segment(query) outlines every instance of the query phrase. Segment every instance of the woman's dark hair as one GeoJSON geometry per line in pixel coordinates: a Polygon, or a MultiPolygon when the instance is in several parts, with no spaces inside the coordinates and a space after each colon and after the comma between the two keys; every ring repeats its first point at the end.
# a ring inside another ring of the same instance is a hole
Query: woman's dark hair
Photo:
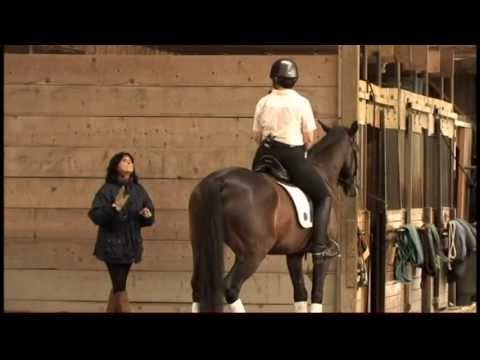
{"type": "MultiPolygon", "coordinates": [[[[116,183],[119,175],[117,169],[119,164],[123,158],[125,156],[129,156],[131,160],[134,165],[134,159],[132,155],[130,153],[126,152],[121,152],[119,153],[118,153],[112,157],[107,168],[106,182],[109,183],[116,183]]],[[[134,169],[134,170],[132,174],[131,173],[131,178],[134,183],[138,183],[138,176],[136,175],[135,168],[134,169]]]]}
{"type": "Polygon", "coordinates": [[[277,84],[284,88],[289,89],[293,88],[297,80],[296,78],[289,78],[277,77],[276,80],[276,84],[277,84]]]}

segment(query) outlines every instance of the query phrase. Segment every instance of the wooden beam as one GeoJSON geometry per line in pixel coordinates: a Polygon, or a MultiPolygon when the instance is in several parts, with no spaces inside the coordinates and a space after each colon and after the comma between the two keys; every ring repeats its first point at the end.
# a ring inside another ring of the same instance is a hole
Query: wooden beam
{"type": "MultiPolygon", "coordinates": [[[[105,301],[111,285],[108,273],[106,269],[102,271],[78,270],[58,270],[16,269],[4,271],[5,300],[34,300],[57,301],[105,301]]],[[[130,300],[134,302],[191,302],[191,272],[165,272],[137,271],[133,270],[130,274],[127,284],[130,300]]],[[[292,304],[292,290],[291,281],[288,273],[256,273],[245,284],[242,290],[242,297],[246,303],[269,304],[292,304]]],[[[331,274],[326,276],[325,304],[332,304],[334,302],[331,289],[335,286],[335,276],[331,274]]],[[[307,286],[310,286],[310,281],[306,280],[307,286]]]]}
{"type": "Polygon", "coordinates": [[[363,79],[364,81],[368,81],[368,62],[369,64],[368,57],[368,51],[369,45],[364,45],[363,62],[363,79]]]}
{"type": "MultiPolygon", "coordinates": [[[[91,203],[95,194],[105,181],[103,179],[59,178],[52,179],[44,178],[5,178],[4,184],[5,188],[5,207],[18,208],[45,208],[56,209],[65,208],[88,209],[91,205],[91,203]]],[[[166,180],[151,179],[143,181],[143,185],[147,190],[154,204],[162,209],[183,210],[188,208],[188,199],[193,189],[199,181],[197,180],[166,180]]]]}
{"type": "MultiPolygon", "coordinates": [[[[120,86],[116,87],[75,85],[67,86],[35,85],[5,85],[5,115],[80,116],[145,116],[158,117],[162,116],[215,117],[252,117],[252,110],[259,98],[267,94],[270,87],[170,87],[140,87],[120,86]]],[[[298,87],[299,93],[306,96],[311,102],[313,109],[321,116],[327,115],[334,119],[337,115],[337,87],[298,87]]]]}
{"type": "Polygon", "coordinates": [[[188,117],[109,117],[53,116],[4,116],[5,147],[42,147],[59,148],[68,147],[91,148],[116,148],[120,142],[123,148],[133,148],[137,151],[146,151],[147,149],[171,151],[203,151],[235,148],[239,150],[256,149],[255,144],[251,137],[252,118],[188,117]]]}
{"type": "MultiPolygon", "coordinates": [[[[92,245],[97,237],[98,229],[87,216],[88,208],[80,209],[45,209],[28,207],[30,208],[5,208],[4,215],[4,231],[5,243],[14,242],[32,242],[55,241],[60,242],[74,235],[73,241],[92,245]],[[17,221],[22,218],[22,222],[17,221]]],[[[158,220],[155,225],[142,229],[143,240],[165,241],[178,240],[188,242],[190,238],[188,222],[188,210],[164,210],[156,208],[155,213],[158,220]],[[168,221],[161,220],[168,219],[168,221]]]]}
{"type": "Polygon", "coordinates": [[[425,73],[425,87],[424,92],[425,96],[429,97],[429,75],[430,59],[430,55],[429,46],[427,45],[426,59],[425,70],[424,75],[425,73]]]}
{"type": "MultiPolygon", "coordinates": [[[[81,56],[61,55],[24,55],[6,54],[5,59],[5,84],[72,85],[127,86],[245,86],[271,86],[271,80],[268,76],[271,64],[279,57],[274,55],[257,56],[253,55],[126,55],[119,56],[105,55],[85,55],[81,56]]],[[[291,58],[298,64],[301,74],[297,86],[337,86],[337,55],[292,55],[291,58]]]]}
{"type": "Polygon", "coordinates": [[[5,176],[10,177],[66,178],[70,177],[95,178],[104,178],[108,160],[115,154],[121,151],[129,151],[135,158],[135,165],[144,178],[169,179],[200,179],[221,168],[232,166],[237,166],[249,168],[256,152],[254,148],[246,149],[231,147],[227,152],[225,148],[219,147],[215,149],[167,150],[159,148],[130,148],[126,147],[98,148],[70,147],[24,147],[15,146],[4,148],[5,154],[5,176]]]}
{"type": "MultiPolygon", "coordinates": [[[[357,203],[355,198],[344,197],[342,203],[342,219],[339,219],[339,226],[341,229],[341,235],[342,257],[337,260],[341,264],[337,268],[337,303],[337,311],[346,312],[355,312],[357,287],[356,280],[357,254],[357,203]]],[[[350,46],[341,46],[339,55],[342,70],[340,88],[341,86],[341,101],[342,107],[340,123],[344,126],[350,126],[356,119],[358,112],[358,89],[360,77],[359,71],[360,69],[360,47],[356,45],[350,46]]]]}
{"type": "MultiPolygon", "coordinates": [[[[459,165],[464,168],[470,166],[471,162],[471,143],[472,133],[471,129],[465,128],[457,128],[458,139],[459,155],[458,161],[459,165]]],[[[467,178],[463,171],[459,167],[457,170],[458,183],[456,191],[457,191],[457,217],[468,220],[468,208],[467,197],[468,189],[467,178]]]]}

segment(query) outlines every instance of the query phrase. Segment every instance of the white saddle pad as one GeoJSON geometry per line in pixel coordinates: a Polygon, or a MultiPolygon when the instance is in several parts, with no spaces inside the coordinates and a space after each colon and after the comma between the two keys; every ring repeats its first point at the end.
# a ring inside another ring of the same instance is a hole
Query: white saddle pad
{"type": "Polygon", "coordinates": [[[304,228],[310,228],[313,226],[312,215],[312,206],[308,198],[304,192],[300,188],[290,185],[288,185],[277,180],[277,183],[283,187],[289,195],[293,202],[295,206],[298,220],[299,224],[304,228]]]}

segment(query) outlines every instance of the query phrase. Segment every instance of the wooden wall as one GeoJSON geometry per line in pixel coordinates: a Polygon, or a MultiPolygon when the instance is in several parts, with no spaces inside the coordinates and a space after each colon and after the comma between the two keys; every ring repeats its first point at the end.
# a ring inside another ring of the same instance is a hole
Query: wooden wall
{"type": "MultiPolygon", "coordinates": [[[[127,150],[135,156],[137,171],[156,205],[157,219],[155,226],[144,231],[145,249],[143,262],[134,266],[128,281],[128,288],[134,311],[183,312],[190,311],[191,252],[188,240],[187,201],[192,189],[202,177],[219,168],[234,165],[249,167],[255,150],[251,135],[252,116],[257,100],[268,92],[270,64],[279,56],[117,55],[96,55],[6,54],[5,59],[5,180],[5,311],[103,311],[111,282],[103,264],[92,255],[97,230],[86,215],[96,190],[102,185],[108,160],[116,151],[127,150]]],[[[329,124],[338,118],[337,88],[337,55],[294,55],[301,72],[297,90],[309,98],[319,118],[329,124]]],[[[292,311],[293,294],[284,257],[270,256],[261,266],[259,272],[246,283],[242,295],[247,311],[292,311]]],[[[325,311],[333,311],[335,300],[335,266],[327,279],[325,311]]],[[[232,265],[232,255],[228,253],[227,265],[232,265]]]]}

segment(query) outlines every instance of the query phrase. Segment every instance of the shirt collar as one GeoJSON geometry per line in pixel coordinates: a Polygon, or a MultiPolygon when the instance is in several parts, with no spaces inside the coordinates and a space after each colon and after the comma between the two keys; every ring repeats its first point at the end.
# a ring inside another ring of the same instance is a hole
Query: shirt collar
{"type": "Polygon", "coordinates": [[[272,94],[280,95],[284,95],[291,94],[295,92],[295,90],[291,89],[272,89],[272,94]]]}

